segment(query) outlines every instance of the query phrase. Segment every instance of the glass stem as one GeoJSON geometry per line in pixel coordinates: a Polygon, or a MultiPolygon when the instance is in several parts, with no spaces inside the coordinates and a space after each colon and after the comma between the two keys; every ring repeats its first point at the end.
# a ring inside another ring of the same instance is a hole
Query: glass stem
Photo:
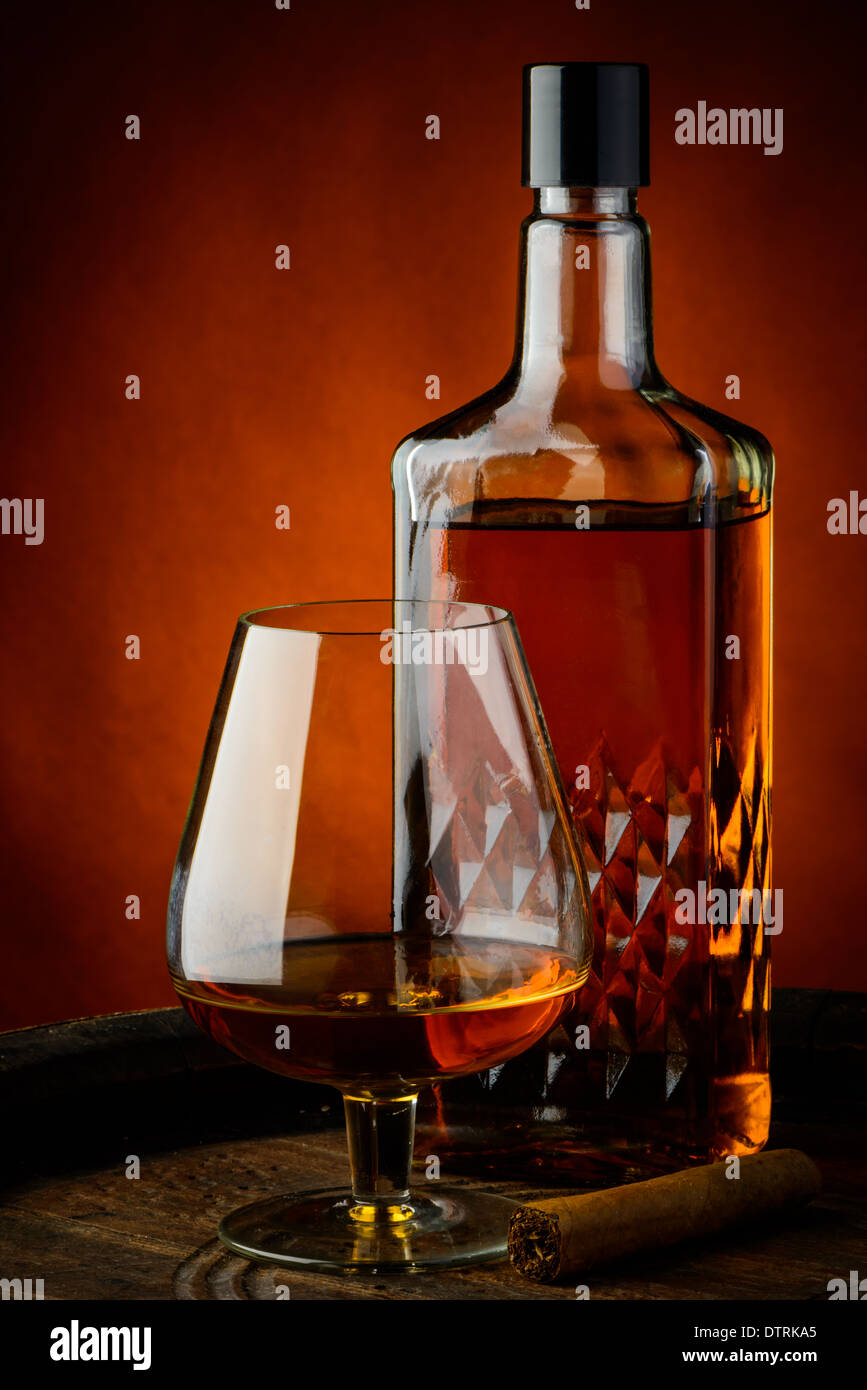
{"type": "Polygon", "coordinates": [[[393,1100],[362,1098],[344,1095],[344,1102],[353,1195],[357,1204],[351,1213],[356,1220],[393,1222],[407,1219],[413,1213],[409,1203],[409,1194],[417,1098],[416,1094],[393,1100]]]}

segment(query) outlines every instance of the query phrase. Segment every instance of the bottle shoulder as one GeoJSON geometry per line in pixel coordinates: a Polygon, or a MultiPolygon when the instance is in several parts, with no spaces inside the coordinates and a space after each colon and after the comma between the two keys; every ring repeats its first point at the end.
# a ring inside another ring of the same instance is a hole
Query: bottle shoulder
{"type": "Polygon", "coordinates": [[[774,456],[770,442],[757,428],[726,413],[687,396],[666,383],[662,389],[652,389],[642,393],[674,422],[682,425],[703,441],[706,437],[708,442],[727,441],[732,447],[752,451],[773,480],[774,456]]]}
{"type": "Polygon", "coordinates": [[[474,449],[495,420],[498,413],[512,396],[505,377],[500,383],[451,411],[428,422],[413,430],[399,441],[393,453],[393,460],[406,460],[409,456],[440,453],[439,443],[452,440],[464,440],[474,449]]]}
{"type": "Polygon", "coordinates": [[[554,392],[535,392],[506,378],[496,387],[405,437],[394,452],[392,478],[395,489],[408,488],[416,506],[428,499],[439,507],[460,507],[486,500],[504,501],[510,498],[549,498],[559,504],[608,499],[675,505],[730,498],[752,510],[765,510],[771,500],[775,461],[769,441],[755,428],[680,393],[659,376],[651,385],[628,389],[594,389],[563,376],[554,392]]]}

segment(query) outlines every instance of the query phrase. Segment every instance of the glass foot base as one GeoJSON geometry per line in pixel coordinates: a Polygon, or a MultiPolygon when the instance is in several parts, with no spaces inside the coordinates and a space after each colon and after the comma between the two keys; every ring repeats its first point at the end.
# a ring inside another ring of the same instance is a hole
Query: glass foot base
{"type": "Polygon", "coordinates": [[[370,1221],[371,1208],[359,1206],[350,1193],[339,1189],[318,1190],[297,1196],[283,1195],[252,1203],[226,1216],[219,1226],[219,1237],[230,1250],[249,1259],[312,1271],[408,1271],[478,1264],[506,1258],[508,1218],[518,1204],[504,1197],[457,1188],[438,1189],[434,1196],[411,1195],[410,1204],[392,1208],[393,1219],[370,1221]]]}

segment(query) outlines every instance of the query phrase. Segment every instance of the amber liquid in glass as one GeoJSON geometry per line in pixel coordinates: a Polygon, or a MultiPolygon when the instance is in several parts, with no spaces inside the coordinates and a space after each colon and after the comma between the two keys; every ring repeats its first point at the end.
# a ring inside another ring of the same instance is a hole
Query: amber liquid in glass
{"type": "MultiPolygon", "coordinates": [[[[545,1035],[569,1006],[573,989],[581,982],[573,957],[517,942],[443,936],[339,935],[329,939],[288,944],[282,948],[282,979],[269,970],[267,984],[232,982],[232,961],[221,961],[219,973],[229,980],[172,980],[184,1006],[196,1023],[217,1042],[251,1063],[287,1076],[329,1084],[356,1095],[397,1094],[443,1077],[472,1073],[507,1060],[545,1035]]],[[[255,975],[255,954],[245,953],[235,974],[255,975]]]]}
{"type": "MultiPolygon", "coordinates": [[[[496,601],[514,611],[585,856],[594,909],[595,951],[589,980],[551,1040],[492,1076],[480,1079],[491,1132],[502,1137],[486,1154],[495,1167],[517,1143],[532,1146],[531,1115],[538,1119],[545,1166],[573,1167],[576,1153],[622,1149],[624,1162],[647,1151],[658,1166],[758,1150],[767,1138],[770,1102],[767,1066],[768,951],[762,921],[678,921],[678,891],[691,889],[698,920],[703,889],[768,889],[770,513],[715,525],[688,524],[686,509],[606,502],[588,504],[589,529],[575,529],[576,507],[524,501],[474,503],[469,525],[457,519],[428,538],[457,598],[496,601]]],[[[454,1089],[444,1109],[451,1128],[441,1141],[467,1158],[484,1138],[460,1127],[461,1102],[468,1116],[481,1097],[454,1089]]]]}

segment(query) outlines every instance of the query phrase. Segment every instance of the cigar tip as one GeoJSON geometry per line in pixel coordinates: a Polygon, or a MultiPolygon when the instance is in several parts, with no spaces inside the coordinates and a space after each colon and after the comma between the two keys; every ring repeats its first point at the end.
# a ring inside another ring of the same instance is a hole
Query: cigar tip
{"type": "Polygon", "coordinates": [[[775,1150],[767,1150],[756,1156],[766,1160],[775,1157],[782,1163],[799,1167],[812,1188],[816,1194],[821,1190],[822,1184],[821,1172],[813,1159],[803,1151],[793,1148],[782,1148],[775,1150]]]}
{"type": "Polygon", "coordinates": [[[508,1251],[510,1262],[517,1272],[526,1277],[542,1282],[550,1282],[556,1279],[560,1271],[559,1223],[556,1217],[532,1207],[520,1207],[511,1216],[508,1235],[508,1251]]]}

